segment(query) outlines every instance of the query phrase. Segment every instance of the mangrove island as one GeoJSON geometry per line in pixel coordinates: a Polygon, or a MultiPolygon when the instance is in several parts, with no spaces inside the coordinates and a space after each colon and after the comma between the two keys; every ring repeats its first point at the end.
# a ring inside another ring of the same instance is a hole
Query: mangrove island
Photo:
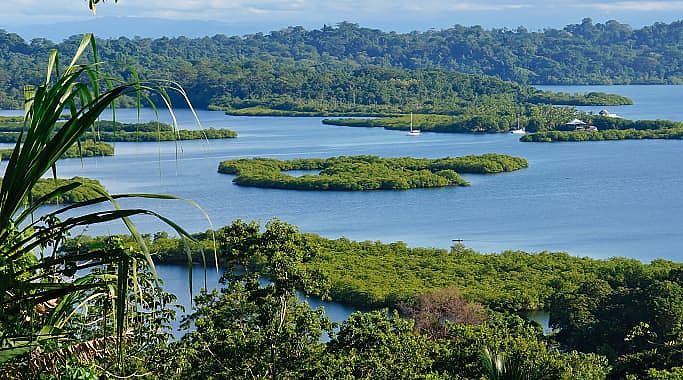
{"type": "Polygon", "coordinates": [[[285,161],[262,158],[230,160],[221,162],[218,169],[220,173],[236,175],[233,181],[236,185],[269,188],[322,191],[327,190],[353,191],[376,190],[402,190],[416,188],[456,186],[470,185],[458,173],[487,174],[515,171],[529,166],[524,158],[498,154],[485,154],[477,156],[450,157],[435,159],[426,159],[406,157],[398,158],[382,158],[375,156],[345,156],[322,159],[298,159],[285,161]],[[315,175],[292,176],[285,173],[293,170],[303,170],[320,171],[315,175]]]}

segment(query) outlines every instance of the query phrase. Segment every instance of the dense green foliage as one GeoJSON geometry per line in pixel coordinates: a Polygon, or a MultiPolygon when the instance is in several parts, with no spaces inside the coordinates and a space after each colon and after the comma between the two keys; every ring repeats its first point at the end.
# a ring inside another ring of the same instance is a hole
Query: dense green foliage
{"type": "MultiPolygon", "coordinates": [[[[463,115],[413,114],[413,126],[421,131],[451,133],[497,133],[522,128],[531,133],[522,137],[521,141],[532,142],[604,140],[658,138],[679,139],[683,128],[683,123],[669,120],[632,120],[616,117],[606,117],[585,113],[572,108],[530,105],[517,107],[504,103],[490,104],[466,107],[463,115]],[[566,125],[567,121],[579,119],[597,127],[599,131],[574,131],[575,127],[566,125]]],[[[390,130],[409,130],[411,118],[408,114],[367,119],[357,118],[324,119],[323,123],[329,125],[357,127],[380,127],[390,130]]]]}
{"type": "MultiPolygon", "coordinates": [[[[112,145],[102,142],[95,142],[87,141],[80,144],[80,146],[73,146],[66,151],[61,157],[61,159],[86,157],[109,156],[114,156],[114,148],[112,145]]],[[[0,160],[8,160],[12,152],[12,149],[0,149],[0,160]]]]}
{"type": "Polygon", "coordinates": [[[301,289],[307,292],[321,294],[326,286],[320,274],[304,266],[313,256],[304,238],[293,226],[274,221],[268,224],[266,231],[261,232],[258,224],[236,223],[218,232],[219,247],[225,261],[226,271],[221,281],[225,286],[220,292],[204,293],[197,298],[197,308],[185,324],[194,323],[196,330],[189,333],[183,339],[188,348],[185,355],[189,364],[180,378],[202,379],[212,376],[228,379],[243,378],[256,374],[260,378],[282,379],[293,378],[310,378],[310,374],[320,371],[318,359],[322,351],[321,339],[324,331],[331,332],[331,324],[320,310],[313,310],[305,303],[297,301],[295,290],[301,289]],[[260,281],[262,273],[268,273],[270,282],[262,287],[260,281]],[[213,358],[206,358],[210,351],[213,358]]]}
{"type": "MultiPolygon", "coordinates": [[[[575,289],[583,282],[599,278],[608,281],[617,281],[634,268],[651,278],[666,278],[673,269],[683,268],[681,264],[658,260],[646,265],[632,259],[616,258],[605,260],[574,257],[564,253],[543,252],[534,254],[517,251],[507,251],[497,254],[483,254],[458,246],[450,250],[431,248],[410,248],[405,243],[356,242],[344,238],[333,240],[310,234],[297,235],[297,239],[305,238],[306,244],[317,252],[316,257],[307,264],[322,271],[330,283],[329,293],[333,299],[362,308],[396,307],[415,296],[437,288],[459,288],[465,297],[499,311],[532,311],[550,308],[553,295],[560,291],[575,289]]],[[[148,237],[149,250],[159,253],[154,257],[162,263],[183,263],[186,255],[182,240],[159,233],[148,237]]],[[[203,244],[205,249],[212,247],[214,233],[208,232],[195,235],[195,239],[203,244]]],[[[80,237],[81,244],[93,244],[92,238],[80,237]]],[[[224,252],[219,251],[219,259],[225,260],[224,252]]],[[[249,232],[254,236],[262,237],[254,232],[249,232]]],[[[251,230],[259,227],[252,224],[251,230]]]]}
{"type": "Polygon", "coordinates": [[[431,289],[445,287],[461,288],[467,298],[484,304],[496,310],[516,311],[548,309],[552,295],[559,290],[573,288],[586,279],[602,278],[611,272],[619,273],[622,267],[639,266],[646,272],[660,274],[681,266],[667,262],[656,262],[646,265],[633,260],[617,258],[604,261],[587,258],[578,258],[562,253],[545,252],[534,254],[509,250],[499,254],[481,254],[468,249],[457,248],[451,251],[428,248],[409,248],[404,243],[355,242],[345,239],[333,240],[315,238],[322,250],[315,263],[323,269],[331,282],[331,293],[333,298],[358,306],[391,306],[431,289]]]}
{"type": "MultiPolygon", "coordinates": [[[[6,376],[10,379],[36,378],[53,380],[62,379],[97,379],[98,375],[106,374],[110,377],[128,375],[170,372],[175,371],[175,365],[167,361],[172,352],[169,342],[173,337],[171,333],[171,323],[177,319],[177,313],[184,309],[175,303],[177,297],[162,290],[162,282],[145,266],[131,265],[127,286],[130,291],[125,295],[131,307],[127,312],[131,318],[135,315],[135,323],[130,324],[124,336],[125,347],[125,359],[122,364],[116,348],[119,343],[112,333],[115,329],[115,319],[107,317],[112,303],[111,295],[99,295],[95,292],[86,292],[92,299],[86,311],[78,311],[72,315],[66,326],[74,330],[69,332],[69,338],[83,343],[71,345],[55,340],[51,341],[35,354],[35,358],[29,366],[10,367],[6,376]],[[100,323],[92,323],[95,319],[100,323]]],[[[98,245],[92,248],[81,246],[77,252],[81,255],[106,255],[122,249],[118,238],[106,238],[98,245]]],[[[94,274],[104,277],[114,278],[117,274],[116,268],[113,265],[93,270],[94,274]]],[[[144,259],[139,253],[129,251],[128,255],[142,263],[144,259]]]]}
{"type": "Polygon", "coordinates": [[[438,159],[419,159],[407,157],[399,158],[382,158],[374,156],[344,156],[325,159],[299,159],[284,161],[263,158],[230,160],[221,162],[218,171],[222,173],[236,175],[233,182],[242,186],[305,190],[399,190],[415,188],[454,186],[465,186],[469,184],[457,173],[470,173],[487,174],[513,171],[528,167],[527,161],[521,158],[496,154],[487,154],[479,156],[450,157],[438,159]],[[318,175],[306,175],[295,177],[285,173],[291,170],[319,170],[318,175]]]}
{"type": "MultiPolygon", "coordinates": [[[[172,126],[167,124],[158,122],[136,123],[124,123],[108,121],[97,121],[92,129],[85,132],[81,138],[81,141],[127,142],[173,141],[178,140],[213,139],[218,139],[233,138],[238,135],[233,131],[228,129],[215,129],[211,128],[194,130],[176,129],[172,126]]],[[[0,143],[12,143],[16,142],[23,128],[23,121],[10,121],[0,122],[0,143]]],[[[74,153],[70,157],[77,157],[74,153]]]]}
{"type": "MultiPolygon", "coordinates": [[[[211,235],[217,238],[222,265],[226,267],[225,287],[219,292],[205,294],[198,298],[198,310],[189,317],[199,327],[180,342],[176,362],[184,377],[248,378],[250,370],[265,377],[278,364],[278,377],[341,378],[421,378],[507,378],[482,362],[482,350],[487,349],[483,358],[505,363],[507,376],[524,373],[523,379],[620,379],[629,374],[642,378],[673,379],[680,368],[683,341],[681,317],[683,313],[683,265],[661,260],[646,264],[625,257],[602,260],[574,257],[561,253],[504,252],[499,254],[481,254],[457,245],[450,250],[407,247],[404,243],[355,242],[344,239],[333,240],[299,232],[291,226],[272,220],[263,231],[258,224],[235,221],[232,225],[195,236],[207,246],[211,246],[211,235]],[[409,313],[402,316],[385,312],[355,313],[334,332],[320,310],[314,310],[294,297],[294,287],[364,308],[397,307],[409,313]],[[551,325],[561,330],[548,338],[536,327],[514,314],[535,309],[551,310],[551,325]],[[326,332],[331,338],[327,344],[315,338],[326,332]],[[464,299],[458,293],[445,288],[459,288],[464,299]],[[271,279],[266,286],[258,277],[271,279]],[[485,309],[471,301],[483,302],[485,309]]],[[[160,233],[148,238],[150,248],[159,253],[158,259],[173,262],[184,255],[181,241],[160,233]]],[[[96,244],[99,239],[79,238],[82,244],[96,244]]]]}
{"type": "Polygon", "coordinates": [[[557,339],[569,348],[585,352],[596,352],[606,356],[615,362],[613,374],[615,378],[625,378],[629,375],[644,378],[648,369],[666,370],[679,366],[683,361],[683,269],[679,268],[668,272],[652,273],[639,265],[630,265],[622,268],[618,274],[583,282],[578,288],[558,292],[554,297],[551,309],[551,325],[559,329],[557,339]]]}
{"type": "Polygon", "coordinates": [[[129,142],[136,141],[162,141],[185,140],[208,139],[223,139],[236,137],[237,135],[234,131],[227,129],[216,129],[212,128],[206,129],[189,130],[183,129],[175,129],[170,125],[158,122],[136,123],[116,123],[109,121],[99,121],[95,126],[95,134],[90,133],[86,133],[85,138],[94,138],[104,141],[125,141],[129,142]]]}
{"type": "Polygon", "coordinates": [[[426,335],[415,329],[413,322],[383,311],[353,314],[333,332],[333,325],[320,309],[312,310],[308,304],[294,297],[296,288],[324,295],[325,283],[318,270],[306,264],[315,258],[316,248],[308,238],[289,225],[272,220],[262,232],[258,224],[237,222],[216,232],[222,257],[226,260],[226,271],[222,281],[225,285],[220,292],[204,293],[197,299],[197,309],[185,323],[194,322],[196,329],[185,336],[178,345],[180,378],[362,379],[427,379],[478,378],[488,375],[486,367],[481,364],[480,353],[485,347],[504,354],[509,370],[519,370],[534,379],[602,379],[608,371],[605,359],[596,355],[554,351],[548,338],[544,337],[539,328],[516,316],[494,313],[474,323],[466,323],[448,318],[442,320],[446,331],[440,338],[426,335]],[[323,333],[329,334],[330,340],[325,343],[320,340],[323,333]],[[258,279],[266,275],[270,281],[263,285],[258,279]]]}
{"type": "Polygon", "coordinates": [[[654,380],[675,380],[683,378],[683,366],[679,366],[677,367],[672,367],[671,369],[665,370],[649,369],[647,372],[647,378],[654,380]]]}
{"type": "MultiPolygon", "coordinates": [[[[233,105],[231,101],[218,101],[223,96],[242,100],[265,99],[271,96],[271,89],[293,87],[295,91],[283,90],[292,99],[315,99],[329,101],[344,99],[354,104],[351,90],[346,97],[336,93],[328,94],[312,88],[318,83],[324,84],[336,78],[333,74],[340,67],[357,68],[375,66],[392,67],[410,70],[435,69],[496,76],[502,79],[525,83],[557,84],[620,83],[680,83],[681,52],[681,22],[669,24],[659,23],[638,29],[613,21],[595,25],[587,18],[581,24],[569,25],[560,30],[548,29],[541,32],[530,32],[523,28],[486,30],[478,26],[471,27],[457,26],[448,29],[402,34],[365,28],[348,23],[316,30],[293,27],[265,34],[260,33],[239,37],[218,36],[201,38],[119,39],[103,40],[98,43],[103,59],[123,67],[131,66],[147,78],[175,78],[187,89],[191,99],[201,108],[212,104],[233,105]],[[297,90],[308,86],[314,90],[311,97],[297,90]],[[319,81],[305,71],[317,71],[319,81]]],[[[75,37],[58,44],[41,38],[26,42],[15,34],[2,32],[0,58],[3,63],[0,72],[0,105],[18,107],[22,86],[27,83],[38,83],[48,50],[56,47],[65,51],[74,51],[79,41],[75,37]]],[[[371,94],[380,92],[362,85],[357,92],[371,94]]],[[[358,95],[356,104],[366,104],[358,95]]]]}
{"type": "MultiPolygon", "coordinates": [[[[258,224],[240,222],[196,237],[203,246],[213,246],[215,236],[225,273],[221,291],[202,292],[184,327],[196,327],[177,342],[169,343],[174,297],[164,293],[155,277],[148,248],[160,253],[159,259],[175,261],[191,247],[188,241],[158,234],[146,244],[126,217],[155,212],[140,209],[120,209],[113,199],[103,197],[93,203],[113,202],[112,210],[85,214],[80,209],[90,203],[73,205],[76,216],[60,219],[63,208],[33,221],[32,210],[78,189],[70,201],[78,202],[106,192],[79,192],[99,184],[78,178],[61,182],[40,179],[83,135],[104,109],[125,93],[140,89],[140,83],[122,85],[94,97],[96,84],[113,83],[99,78],[96,66],[71,66],[27,94],[27,118],[32,131],[17,142],[0,189],[0,287],[3,296],[0,317],[0,370],[6,378],[166,378],[457,379],[597,379],[633,376],[667,379],[680,377],[683,347],[683,266],[658,259],[647,265],[631,259],[592,260],[563,254],[510,252],[486,255],[456,245],[451,251],[408,247],[404,243],[354,242],[302,234],[293,226],[272,220],[263,231],[258,224]],[[411,305],[411,319],[386,310],[354,314],[336,330],[320,308],[315,310],[295,296],[297,290],[366,307],[411,305]],[[75,240],[58,249],[72,228],[123,218],[134,237],[75,240]],[[545,337],[539,327],[514,313],[549,308],[557,334],[545,337]],[[57,118],[66,109],[72,122],[59,124],[57,118]]],[[[581,24],[541,33],[461,27],[428,33],[389,34],[348,25],[308,32],[300,28],[242,38],[102,41],[106,52],[133,65],[150,64],[145,75],[178,74],[206,104],[225,100],[231,105],[248,100],[222,88],[227,81],[212,81],[213,58],[238,46],[242,55],[277,60],[291,53],[283,69],[312,56],[330,70],[343,59],[345,63],[393,65],[418,70],[433,66],[449,69],[492,70],[497,75],[552,81],[573,75],[588,81],[610,76],[619,79],[679,81],[676,58],[655,60],[657,49],[679,44],[674,31],[681,26],[659,24],[635,32],[615,22],[594,25],[587,19],[581,24]],[[439,38],[450,33],[467,40],[439,38]],[[112,53],[111,45],[131,48],[112,53]]],[[[460,181],[456,171],[486,173],[526,168],[526,160],[503,155],[431,160],[404,158],[387,161],[373,157],[320,160],[296,160],[299,169],[319,170],[344,178],[348,170],[366,169],[369,177],[395,178],[408,169],[460,181]]],[[[0,34],[0,61],[23,81],[33,76],[31,54],[51,46],[46,40],[33,40],[30,46],[8,34],[0,34]]],[[[527,130],[557,130],[557,113],[543,114],[544,106],[505,113],[528,118],[527,130]]],[[[236,81],[248,85],[249,97],[274,103],[281,100],[268,92],[277,86],[256,76],[236,81]]],[[[277,160],[238,161],[247,171],[266,176],[293,169],[277,160]]],[[[0,102],[14,102],[12,77],[0,71],[0,102]]],[[[667,130],[622,124],[614,121],[613,133],[634,130],[651,133],[667,130]]],[[[393,99],[379,106],[414,106],[415,96],[401,100],[393,99]]],[[[483,101],[487,105],[503,99],[508,107],[516,100],[494,94],[483,101]]],[[[86,35],[74,62],[94,40],[86,35]]],[[[224,170],[242,175],[236,160],[224,170]]],[[[174,223],[162,218],[184,238],[187,234],[174,223]]],[[[461,107],[478,106],[476,97],[461,107]]],[[[439,111],[446,103],[427,106],[439,111]]],[[[308,107],[310,98],[294,105],[308,107]]],[[[320,100],[325,91],[311,92],[320,100]]],[[[458,109],[450,117],[468,114],[458,109]]],[[[325,101],[349,103],[348,98],[325,101]]],[[[166,200],[173,197],[142,195],[166,200]]]]}

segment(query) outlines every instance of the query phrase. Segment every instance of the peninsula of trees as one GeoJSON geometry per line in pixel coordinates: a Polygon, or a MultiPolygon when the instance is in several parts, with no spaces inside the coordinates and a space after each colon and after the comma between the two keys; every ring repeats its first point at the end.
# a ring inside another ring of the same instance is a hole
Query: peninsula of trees
{"type": "Polygon", "coordinates": [[[524,142],[569,142],[592,141],[619,140],[667,139],[671,139],[678,140],[683,139],[683,128],[672,128],[668,129],[652,129],[644,130],[630,129],[620,130],[616,129],[592,131],[546,131],[529,134],[521,137],[520,140],[524,142]]]}
{"type": "Polygon", "coordinates": [[[400,158],[382,158],[374,156],[344,156],[325,159],[299,159],[284,161],[263,158],[231,160],[221,162],[218,169],[220,173],[236,175],[233,181],[236,185],[270,188],[323,191],[328,190],[351,191],[376,190],[402,190],[416,188],[455,186],[466,186],[470,184],[457,173],[470,173],[485,174],[507,172],[526,168],[528,164],[526,159],[498,154],[487,154],[479,156],[449,157],[437,159],[422,159],[406,157],[400,158]],[[292,170],[314,170],[319,172],[314,175],[291,176],[286,173],[292,170]]]}
{"type": "MultiPolygon", "coordinates": [[[[142,142],[211,139],[224,139],[237,137],[237,133],[229,129],[200,129],[194,130],[174,129],[171,125],[159,122],[135,123],[124,123],[109,121],[97,121],[91,130],[85,133],[81,139],[85,144],[86,149],[82,156],[107,155],[113,155],[113,148],[107,148],[99,142],[142,142]]],[[[15,143],[24,127],[22,117],[0,117],[0,143],[15,143]]],[[[63,158],[70,158],[79,156],[75,146],[63,158]]]]}
{"type": "MultiPolygon", "coordinates": [[[[80,144],[80,146],[74,146],[66,150],[60,159],[106,156],[114,156],[114,148],[112,145],[102,142],[85,141],[80,144]]],[[[0,161],[4,160],[8,160],[13,150],[8,148],[9,149],[0,149],[0,161]]]]}
{"type": "Polygon", "coordinates": [[[190,130],[184,129],[174,129],[171,125],[154,121],[145,123],[123,123],[108,121],[98,121],[95,126],[95,132],[88,132],[84,135],[86,139],[96,139],[101,141],[114,142],[143,142],[164,141],[187,140],[214,139],[224,139],[237,137],[237,133],[229,129],[214,129],[214,128],[190,130]]]}

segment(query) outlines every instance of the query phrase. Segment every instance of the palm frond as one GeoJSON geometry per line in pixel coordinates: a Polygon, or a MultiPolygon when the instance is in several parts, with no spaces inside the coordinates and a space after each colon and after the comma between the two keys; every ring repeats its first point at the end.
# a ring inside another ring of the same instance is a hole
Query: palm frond
{"type": "MultiPolygon", "coordinates": [[[[0,364],[24,356],[49,339],[64,339],[69,326],[66,322],[78,308],[87,306],[86,301],[96,299],[98,294],[113,298],[114,336],[120,356],[125,338],[129,285],[131,278],[136,288],[137,257],[118,247],[58,255],[57,251],[64,238],[75,228],[121,220],[138,242],[147,267],[154,271],[152,260],[143,238],[129,218],[139,215],[152,216],[170,227],[187,242],[194,240],[182,227],[170,219],[150,210],[121,208],[117,200],[127,198],[177,200],[181,198],[168,195],[148,194],[131,194],[111,195],[104,191],[95,199],[66,206],[34,220],[33,214],[51,200],[79,187],[79,183],[62,186],[37,199],[31,199],[31,191],[42,177],[49,173],[57,178],[56,161],[70,148],[78,144],[82,135],[91,128],[106,109],[114,106],[117,99],[124,95],[135,94],[138,99],[149,98],[147,92],[158,93],[177,125],[166,88],[188,98],[180,86],[172,82],[122,82],[103,76],[93,34],[85,34],[69,64],[61,71],[58,51],[50,51],[44,84],[25,87],[25,109],[24,124],[8,162],[0,188],[0,316],[0,364]],[[109,210],[80,213],[84,208],[93,205],[108,205],[109,210]],[[113,273],[78,273],[104,267],[116,267],[113,273]],[[92,63],[83,64],[87,50],[92,52],[92,63]],[[58,122],[65,112],[70,116],[63,124],[58,122]]],[[[93,12],[99,0],[88,0],[93,12]]],[[[43,363],[51,356],[40,353],[43,363]]],[[[101,342],[110,342],[108,334],[101,342]]],[[[183,200],[200,209],[196,203],[183,200]]]]}

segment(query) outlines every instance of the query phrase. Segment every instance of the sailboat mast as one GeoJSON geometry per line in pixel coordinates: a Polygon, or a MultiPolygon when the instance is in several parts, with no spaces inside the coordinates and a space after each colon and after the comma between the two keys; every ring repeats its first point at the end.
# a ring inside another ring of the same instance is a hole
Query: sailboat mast
{"type": "Polygon", "coordinates": [[[411,111],[410,116],[410,130],[412,133],[413,129],[413,114],[411,111]]]}

